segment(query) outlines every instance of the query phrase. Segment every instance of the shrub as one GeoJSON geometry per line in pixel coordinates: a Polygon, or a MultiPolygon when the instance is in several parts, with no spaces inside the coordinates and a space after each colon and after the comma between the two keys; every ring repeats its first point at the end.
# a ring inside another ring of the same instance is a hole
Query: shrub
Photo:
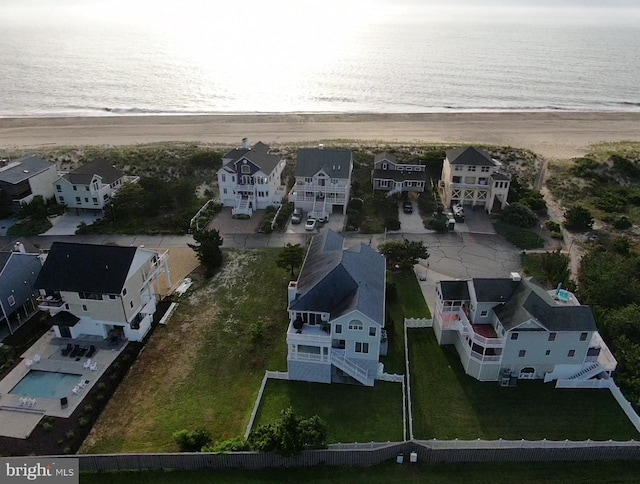
{"type": "Polygon", "coordinates": [[[230,439],[220,442],[216,444],[210,444],[204,447],[200,450],[203,452],[215,452],[219,453],[238,452],[251,450],[250,449],[249,445],[245,439],[240,437],[230,439]]]}
{"type": "Polygon", "coordinates": [[[211,442],[211,436],[207,429],[202,428],[198,428],[194,430],[187,430],[185,429],[174,433],[173,436],[179,447],[181,452],[196,452],[201,450],[205,446],[209,445],[211,442]]]}
{"type": "Polygon", "coordinates": [[[67,454],[72,454],[73,452],[72,448],[70,447],[65,447],[63,451],[63,453],[69,455],[67,454]]]}
{"type": "Polygon", "coordinates": [[[102,382],[100,382],[96,385],[96,389],[100,391],[104,391],[107,387],[106,383],[102,382]]]}
{"type": "Polygon", "coordinates": [[[400,230],[401,226],[400,220],[389,218],[385,220],[385,226],[387,230],[395,231],[396,230],[400,230]]]}
{"type": "Polygon", "coordinates": [[[519,227],[526,228],[530,228],[536,225],[538,220],[536,214],[527,206],[517,202],[505,208],[502,214],[502,220],[507,223],[519,227]]]}
{"type": "Polygon", "coordinates": [[[613,227],[618,230],[624,230],[629,228],[632,227],[632,223],[627,216],[621,216],[620,217],[614,220],[613,223],[613,227]]]}
{"type": "Polygon", "coordinates": [[[79,422],[79,426],[81,427],[85,427],[89,425],[90,421],[88,418],[84,417],[80,417],[79,422]]]}
{"type": "Polygon", "coordinates": [[[62,439],[58,439],[57,442],[58,445],[62,445],[64,443],[64,439],[60,438],[62,439]]]}
{"type": "Polygon", "coordinates": [[[544,225],[551,232],[561,232],[561,225],[557,222],[553,220],[547,220],[544,225]]]}
{"type": "Polygon", "coordinates": [[[66,432],[65,436],[67,440],[73,440],[75,438],[75,434],[73,430],[68,430],[70,431],[66,432]]]}
{"type": "Polygon", "coordinates": [[[446,217],[435,217],[437,218],[430,219],[427,224],[429,229],[439,232],[446,232],[448,229],[448,221],[446,217]]]}
{"type": "Polygon", "coordinates": [[[594,219],[589,210],[579,205],[571,208],[564,213],[565,219],[564,225],[567,229],[577,231],[584,231],[589,230],[593,227],[594,219]]]}
{"type": "Polygon", "coordinates": [[[101,393],[100,393],[96,395],[96,401],[99,402],[103,402],[105,399],[105,395],[101,393]]]}
{"type": "Polygon", "coordinates": [[[92,413],[94,411],[94,407],[90,404],[86,404],[84,407],[84,412],[88,414],[92,413]]]}
{"type": "Polygon", "coordinates": [[[42,425],[43,430],[46,432],[50,432],[53,430],[53,426],[52,424],[48,422],[44,422],[42,425]]]}
{"type": "Polygon", "coordinates": [[[551,232],[550,236],[552,237],[550,238],[561,240],[564,238],[562,233],[560,232],[551,232]]]}
{"type": "Polygon", "coordinates": [[[494,224],[497,233],[513,244],[522,249],[532,249],[544,247],[544,240],[539,235],[532,231],[501,222],[498,222],[494,224]]]}

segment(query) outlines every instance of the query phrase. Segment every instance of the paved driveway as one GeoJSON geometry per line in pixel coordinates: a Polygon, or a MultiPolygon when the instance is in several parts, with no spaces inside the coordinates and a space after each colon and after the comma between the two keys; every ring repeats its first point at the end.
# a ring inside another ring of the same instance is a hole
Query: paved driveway
{"type": "Polygon", "coordinates": [[[41,235],[74,235],[79,225],[82,223],[89,225],[93,224],[97,219],[102,218],[102,214],[98,213],[94,214],[77,214],[70,212],[66,212],[55,219],[51,220],[53,226],[41,235]]]}
{"type": "Polygon", "coordinates": [[[414,234],[420,234],[431,233],[434,231],[428,230],[424,227],[423,221],[420,215],[417,201],[413,200],[408,200],[412,202],[413,212],[409,214],[404,213],[401,202],[398,202],[400,228],[399,232],[414,234]]]}
{"type": "Polygon", "coordinates": [[[478,209],[474,211],[470,208],[465,207],[465,222],[461,223],[457,222],[455,230],[461,232],[467,232],[479,234],[496,234],[489,215],[483,210],[478,209]]]}
{"type": "Polygon", "coordinates": [[[232,207],[223,207],[220,213],[216,215],[206,228],[209,230],[217,230],[222,234],[247,234],[256,233],[261,225],[266,213],[266,210],[256,210],[250,218],[245,220],[241,219],[234,219],[232,216],[232,207]]]}

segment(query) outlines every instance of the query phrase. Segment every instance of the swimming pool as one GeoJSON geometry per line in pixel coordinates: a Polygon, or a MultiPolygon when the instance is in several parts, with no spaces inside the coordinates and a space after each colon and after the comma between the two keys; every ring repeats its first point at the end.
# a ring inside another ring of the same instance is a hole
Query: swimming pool
{"type": "Polygon", "coordinates": [[[78,384],[82,375],[76,374],[30,370],[16,386],[12,389],[10,393],[21,396],[36,398],[60,398],[69,395],[74,386],[78,384]]]}

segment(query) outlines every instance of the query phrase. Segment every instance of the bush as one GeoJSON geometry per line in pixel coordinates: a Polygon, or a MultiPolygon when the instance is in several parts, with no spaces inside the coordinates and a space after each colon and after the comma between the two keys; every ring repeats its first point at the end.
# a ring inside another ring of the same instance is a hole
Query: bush
{"type": "Polygon", "coordinates": [[[550,238],[561,240],[564,238],[562,233],[560,232],[551,232],[550,236],[552,237],[550,238]]]}
{"type": "Polygon", "coordinates": [[[43,430],[46,432],[51,432],[53,429],[53,424],[48,422],[44,422],[42,425],[43,430]]]}
{"type": "Polygon", "coordinates": [[[393,231],[400,230],[401,226],[401,224],[399,220],[390,218],[386,220],[385,221],[385,226],[387,230],[393,231]]]}
{"type": "Polygon", "coordinates": [[[80,417],[79,422],[79,426],[82,427],[86,427],[89,425],[90,421],[88,418],[84,417],[80,417]]]}
{"type": "Polygon", "coordinates": [[[532,249],[544,247],[544,240],[539,235],[532,231],[501,222],[496,222],[494,225],[497,233],[513,244],[522,249],[532,249]]]}
{"type": "Polygon", "coordinates": [[[448,219],[445,217],[435,217],[437,218],[430,219],[427,224],[429,229],[439,232],[446,232],[448,229],[448,219]]]}
{"type": "Polygon", "coordinates": [[[629,228],[633,225],[629,218],[625,216],[621,216],[619,217],[613,221],[613,227],[618,230],[625,230],[629,228]]]}
{"type": "Polygon", "coordinates": [[[504,222],[517,227],[528,228],[534,227],[537,223],[538,219],[535,213],[527,206],[517,202],[505,208],[502,214],[502,219],[504,222]]]}
{"type": "Polygon", "coordinates": [[[236,438],[230,439],[220,442],[216,444],[210,444],[204,447],[200,450],[203,452],[215,452],[220,453],[237,452],[246,451],[250,450],[250,446],[244,438],[238,437],[236,438]]]}
{"type": "Polygon", "coordinates": [[[551,232],[561,232],[561,225],[557,222],[553,220],[547,220],[544,225],[551,232]]]}
{"type": "Polygon", "coordinates": [[[75,438],[75,434],[73,430],[68,430],[70,431],[66,432],[65,436],[67,440],[73,440],[75,438]]]}
{"type": "Polygon", "coordinates": [[[203,428],[199,428],[191,431],[185,429],[174,433],[173,436],[179,447],[181,452],[198,452],[204,447],[210,444],[212,439],[209,431],[203,428]]]}
{"type": "Polygon", "coordinates": [[[575,206],[564,212],[565,220],[564,224],[567,229],[575,231],[586,231],[592,228],[594,220],[589,210],[581,206],[575,206]]]}

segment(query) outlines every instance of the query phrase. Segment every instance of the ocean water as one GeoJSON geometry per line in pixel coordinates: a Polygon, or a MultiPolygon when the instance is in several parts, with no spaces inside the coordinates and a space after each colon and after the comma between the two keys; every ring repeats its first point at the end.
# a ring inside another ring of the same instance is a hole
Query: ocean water
{"type": "Polygon", "coordinates": [[[75,10],[78,2],[71,2],[64,8],[41,7],[51,0],[35,1],[27,10],[9,0],[9,7],[0,7],[0,116],[318,112],[425,112],[531,110],[640,111],[640,14],[634,8],[595,11],[545,9],[501,10],[464,9],[428,10],[409,3],[400,8],[382,0],[369,3],[311,2],[312,7],[304,10],[285,0],[248,4],[253,10],[245,11],[228,8],[223,11],[187,0],[180,9],[151,10],[154,3],[106,2],[99,10],[75,10]]]}

